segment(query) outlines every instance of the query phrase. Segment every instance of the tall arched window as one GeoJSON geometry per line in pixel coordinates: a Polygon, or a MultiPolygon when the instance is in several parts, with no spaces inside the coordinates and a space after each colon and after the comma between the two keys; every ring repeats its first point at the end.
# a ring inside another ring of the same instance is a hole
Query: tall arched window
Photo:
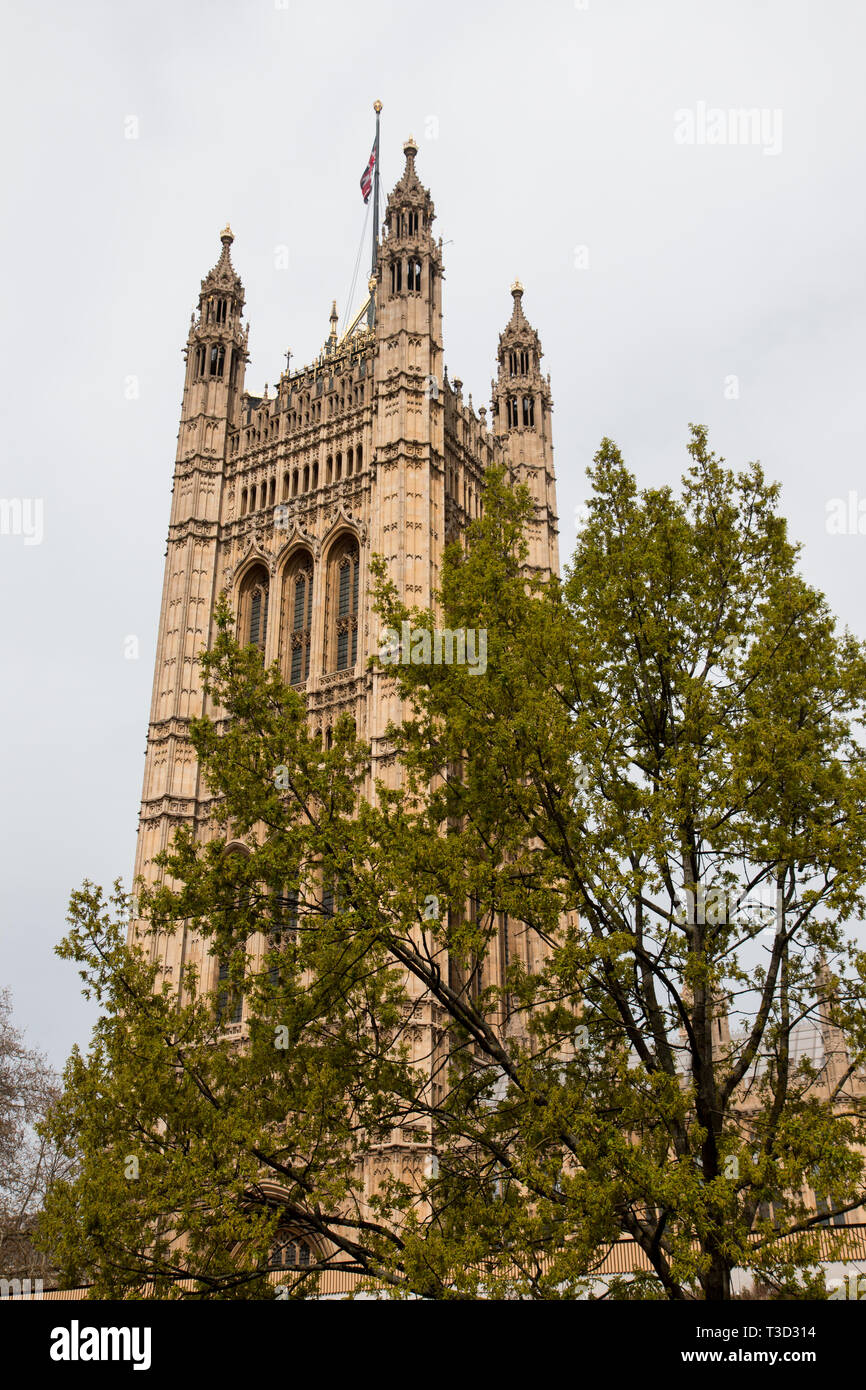
{"type": "Polygon", "coordinates": [[[264,565],[256,565],[245,577],[241,585],[239,608],[239,634],[241,645],[253,645],[264,651],[266,641],[269,592],[269,577],[264,565]]]}
{"type": "Polygon", "coordinates": [[[300,893],[298,888],[285,888],[281,891],[275,892],[272,896],[271,917],[265,943],[265,949],[270,958],[268,969],[268,977],[271,985],[276,986],[280,983],[281,975],[279,956],[294,948],[297,942],[300,893]]]}
{"type": "Polygon", "coordinates": [[[229,961],[221,958],[218,964],[216,999],[217,1022],[223,1026],[242,1022],[243,1014],[243,994],[231,986],[229,961]]]}
{"type": "Polygon", "coordinates": [[[338,542],[331,554],[329,567],[328,608],[328,668],[339,671],[350,669],[357,662],[359,581],[359,554],[358,545],[354,538],[346,537],[342,542],[338,542]]]}
{"type": "MultiPolygon", "coordinates": [[[[223,1029],[242,1022],[244,997],[242,980],[245,973],[245,955],[243,945],[239,943],[231,948],[228,954],[219,954],[216,961],[215,1006],[217,1024],[223,1029]]],[[[248,916],[250,905],[250,888],[245,878],[243,869],[250,857],[248,849],[236,843],[226,849],[226,856],[237,870],[235,884],[233,917],[236,924],[248,916]]]]}
{"type": "Polygon", "coordinates": [[[287,655],[285,659],[289,683],[295,685],[305,682],[309,675],[312,627],[313,575],[312,559],[308,552],[302,551],[289,563],[284,582],[284,631],[286,635],[285,648],[287,655]]]}

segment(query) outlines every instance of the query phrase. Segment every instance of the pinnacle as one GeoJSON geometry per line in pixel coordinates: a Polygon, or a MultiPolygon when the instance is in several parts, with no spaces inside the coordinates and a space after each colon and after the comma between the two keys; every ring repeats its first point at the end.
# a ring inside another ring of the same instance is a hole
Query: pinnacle
{"type": "Polygon", "coordinates": [[[510,324],[516,326],[527,323],[522,307],[522,299],[524,291],[524,287],[519,280],[515,280],[511,287],[511,292],[514,302],[510,324]]]}
{"type": "Polygon", "coordinates": [[[230,248],[234,240],[234,234],[229,224],[225,225],[220,235],[222,247],[218,261],[202,282],[202,290],[219,288],[242,292],[242,285],[240,279],[232,264],[230,248]]]}
{"type": "Polygon", "coordinates": [[[511,287],[513,306],[510,318],[500,338],[500,348],[506,345],[533,346],[540,357],[541,348],[537,333],[527,319],[524,313],[522,303],[524,288],[520,280],[515,280],[511,287]]]}
{"type": "Polygon", "coordinates": [[[418,206],[423,200],[429,207],[429,221],[432,221],[433,206],[428,193],[420,181],[415,166],[415,158],[418,152],[418,146],[413,136],[409,136],[403,147],[406,161],[404,169],[388,200],[389,208],[394,205],[393,201],[395,197],[400,202],[407,201],[413,206],[418,206]]]}

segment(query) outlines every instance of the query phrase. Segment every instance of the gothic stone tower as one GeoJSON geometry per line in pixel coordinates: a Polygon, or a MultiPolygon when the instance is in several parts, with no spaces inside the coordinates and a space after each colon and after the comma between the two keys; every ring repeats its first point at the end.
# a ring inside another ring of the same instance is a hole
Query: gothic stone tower
{"type": "MultiPolygon", "coordinates": [[[[190,824],[203,839],[212,833],[209,802],[188,736],[190,721],[210,710],[201,689],[198,655],[214,638],[213,608],[224,589],[229,595],[242,641],[259,647],[266,662],[278,661],[285,679],[305,694],[310,722],[328,740],[335,718],[347,711],[372,749],[370,793],[376,776],[393,785],[395,775],[383,732],[401,713],[391,680],[366,664],[381,645],[370,603],[369,562],[374,552],[382,556],[407,603],[428,606],[439,583],[442,550],[481,510],[484,470],[494,461],[507,463],[514,480],[527,481],[537,508],[528,561],[536,574],[558,571],[550,385],[540,374],[541,343],[522,313],[522,289],[515,285],[513,314],[500,340],[491,429],[484,406],[477,412],[444,370],[442,315],[442,247],[433,237],[434,206],[415,169],[417,147],[411,139],[404,145],[405,169],[388,200],[372,293],[375,313],[339,340],[333,308],[327,342],[312,364],[281,375],[274,395],[253,396],[243,388],[249,331],[240,324],[245,292],[231,261],[232,232],[225,228],[218,265],[204,278],[185,349],[186,369],[175,469],[135,869],[148,883],[155,880],[154,855],[169,846],[175,827],[190,824]]],[[[200,939],[187,931],[150,946],[167,980],[177,980],[183,962],[195,961],[205,987],[215,988],[219,966],[200,939]]],[[[438,1010],[427,1001],[414,1000],[417,1055],[430,1057],[438,1010]]],[[[426,1152],[415,1134],[411,1151],[397,1131],[393,1152],[380,1162],[409,1176],[426,1152]]],[[[526,943],[502,939],[496,970],[526,943]]],[[[244,1021],[234,1018],[225,1029],[240,1035],[244,1021]]],[[[366,1181],[377,1183],[376,1156],[366,1181]]]]}

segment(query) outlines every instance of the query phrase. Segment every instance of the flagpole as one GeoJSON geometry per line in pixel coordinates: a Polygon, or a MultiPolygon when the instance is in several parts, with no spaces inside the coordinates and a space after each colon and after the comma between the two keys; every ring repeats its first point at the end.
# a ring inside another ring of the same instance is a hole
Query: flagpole
{"type": "MultiPolygon", "coordinates": [[[[374,202],[371,265],[371,281],[375,278],[377,266],[378,236],[379,226],[379,149],[381,101],[375,100],[374,105],[376,117],[374,176],[373,198],[374,202]]],[[[375,310],[373,292],[371,289],[370,301],[368,311],[368,328],[372,329],[374,322],[374,316],[375,310]]]]}

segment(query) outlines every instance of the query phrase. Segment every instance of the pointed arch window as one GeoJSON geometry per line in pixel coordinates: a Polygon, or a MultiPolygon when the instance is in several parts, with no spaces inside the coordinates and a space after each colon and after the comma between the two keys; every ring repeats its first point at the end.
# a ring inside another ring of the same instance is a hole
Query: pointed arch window
{"type": "Polygon", "coordinates": [[[296,1235],[289,1235],[284,1232],[278,1232],[275,1244],[271,1252],[269,1263],[269,1268],[273,1270],[308,1268],[315,1262],[311,1246],[303,1239],[296,1235]]]}
{"type": "Polygon", "coordinates": [[[522,402],[523,425],[530,428],[534,427],[534,397],[530,396],[524,396],[522,402]]]}
{"type": "Polygon", "coordinates": [[[518,402],[516,397],[509,397],[507,401],[507,420],[508,428],[517,428],[519,422],[518,417],[518,402]]]}
{"type": "Polygon", "coordinates": [[[391,282],[391,295],[402,292],[402,261],[396,258],[391,264],[390,270],[391,282]]]}
{"type": "MultiPolygon", "coordinates": [[[[243,1019],[244,980],[246,960],[243,944],[237,942],[218,954],[216,962],[215,1009],[217,1025],[222,1028],[241,1023],[243,1019]]],[[[233,880],[231,919],[235,928],[249,920],[251,905],[251,889],[244,868],[250,858],[250,852],[246,846],[236,843],[226,848],[225,855],[232,863],[235,876],[233,880]]]]}
{"type": "Polygon", "coordinates": [[[299,685],[306,681],[309,675],[312,638],[313,572],[312,557],[303,551],[290,564],[286,574],[284,611],[287,624],[288,679],[290,684],[299,685]]]}
{"type": "Polygon", "coordinates": [[[413,257],[409,257],[407,264],[407,290],[411,293],[420,293],[421,289],[421,283],[422,265],[420,259],[413,257]]]}
{"type": "Polygon", "coordinates": [[[329,668],[338,671],[347,670],[355,666],[357,659],[359,583],[359,552],[357,542],[352,538],[348,538],[335,547],[329,567],[329,589],[328,600],[329,622],[329,668]]]}
{"type": "Polygon", "coordinates": [[[264,565],[256,565],[245,577],[241,586],[239,610],[239,628],[242,645],[252,645],[264,652],[267,633],[268,605],[269,601],[269,578],[264,565]]]}
{"type": "Polygon", "coordinates": [[[224,368],[225,356],[225,346],[215,344],[211,346],[210,357],[210,376],[222,377],[224,368]]]}
{"type": "Polygon", "coordinates": [[[243,1010],[243,996],[241,992],[232,986],[230,979],[230,969],[228,961],[221,959],[218,964],[216,1009],[217,1021],[220,1025],[235,1024],[242,1022],[243,1010]]]}
{"type": "Polygon", "coordinates": [[[268,968],[268,977],[272,986],[278,986],[281,976],[279,960],[274,959],[274,955],[292,949],[297,943],[300,894],[298,888],[289,888],[275,894],[273,900],[272,915],[268,930],[266,946],[271,958],[268,968]]]}
{"type": "Polygon", "coordinates": [[[268,597],[267,589],[259,586],[254,589],[251,596],[249,636],[249,645],[263,646],[263,637],[266,624],[268,597]]]}

